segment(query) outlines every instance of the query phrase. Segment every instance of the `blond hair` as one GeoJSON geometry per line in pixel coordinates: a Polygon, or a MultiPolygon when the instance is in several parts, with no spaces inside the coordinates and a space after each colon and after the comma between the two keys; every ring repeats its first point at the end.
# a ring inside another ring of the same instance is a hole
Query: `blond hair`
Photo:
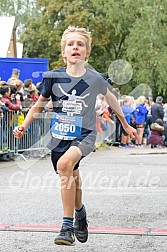
{"type": "Polygon", "coordinates": [[[79,34],[83,36],[87,39],[86,44],[86,48],[89,53],[91,50],[91,45],[92,41],[91,32],[89,32],[85,29],[87,28],[80,28],[77,26],[78,27],[70,26],[64,31],[64,32],[62,36],[61,43],[61,51],[63,51],[66,45],[66,42],[68,34],[72,33],[74,32],[79,34]]]}
{"type": "Polygon", "coordinates": [[[146,101],[146,97],[144,96],[139,96],[137,100],[136,99],[136,104],[139,105],[140,103],[140,105],[145,103],[146,101]]]}

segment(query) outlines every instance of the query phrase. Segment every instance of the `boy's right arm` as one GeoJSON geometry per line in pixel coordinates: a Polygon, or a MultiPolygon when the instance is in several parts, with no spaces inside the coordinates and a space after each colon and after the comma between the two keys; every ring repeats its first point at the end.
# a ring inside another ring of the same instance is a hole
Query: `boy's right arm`
{"type": "Polygon", "coordinates": [[[37,116],[37,114],[41,113],[43,110],[48,100],[48,98],[46,98],[41,95],[37,101],[31,108],[28,113],[22,125],[20,126],[15,127],[15,129],[13,131],[13,135],[17,138],[21,138],[24,134],[27,128],[37,116]]]}

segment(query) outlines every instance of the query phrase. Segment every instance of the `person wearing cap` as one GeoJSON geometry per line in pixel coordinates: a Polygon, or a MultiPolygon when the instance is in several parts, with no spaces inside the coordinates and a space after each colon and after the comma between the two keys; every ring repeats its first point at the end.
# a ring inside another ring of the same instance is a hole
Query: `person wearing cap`
{"type": "Polygon", "coordinates": [[[19,79],[20,71],[21,70],[15,68],[13,69],[12,70],[12,74],[10,78],[8,79],[7,83],[10,85],[16,85],[16,81],[19,79]]]}
{"type": "Polygon", "coordinates": [[[161,96],[157,96],[156,101],[151,107],[152,122],[154,123],[157,119],[159,119],[163,120],[164,115],[163,104],[163,98],[161,96]]]}
{"type": "Polygon", "coordinates": [[[12,71],[12,76],[18,78],[19,78],[20,72],[20,70],[16,68],[13,68],[12,71]]]}

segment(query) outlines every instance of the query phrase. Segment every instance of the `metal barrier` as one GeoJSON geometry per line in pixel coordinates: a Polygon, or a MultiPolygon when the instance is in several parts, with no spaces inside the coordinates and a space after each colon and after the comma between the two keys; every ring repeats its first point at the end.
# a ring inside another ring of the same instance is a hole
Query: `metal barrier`
{"type": "Polygon", "coordinates": [[[112,123],[109,121],[105,119],[100,116],[97,116],[97,129],[96,146],[97,148],[101,147],[105,147],[106,149],[109,145],[113,145],[113,144],[115,141],[115,130],[116,128],[115,117],[112,119],[114,119],[112,123]]]}
{"type": "MultiPolygon", "coordinates": [[[[44,155],[51,151],[49,151],[46,146],[48,142],[50,135],[50,125],[52,116],[52,112],[44,112],[39,114],[37,118],[33,121],[22,138],[18,139],[14,138],[13,134],[13,130],[16,126],[21,125],[25,118],[28,111],[9,111],[3,113],[3,117],[0,117],[0,157],[3,156],[7,161],[10,157],[10,153],[16,156],[20,155],[23,159],[27,156],[44,155]]],[[[104,119],[97,116],[97,127],[98,131],[97,134],[96,145],[100,145],[105,141],[114,141],[115,137],[115,123],[111,123],[104,119]],[[98,125],[99,121],[101,129],[100,131],[98,125]]]]}
{"type": "Polygon", "coordinates": [[[23,157],[26,155],[39,155],[43,156],[44,154],[49,152],[49,151],[46,147],[47,142],[46,137],[47,133],[49,132],[51,119],[49,115],[48,117],[49,112],[44,112],[40,114],[39,115],[31,124],[26,131],[25,135],[20,139],[18,139],[14,138],[13,134],[13,130],[16,126],[21,125],[25,117],[26,117],[27,111],[17,112],[13,111],[3,112],[3,117],[0,118],[0,156],[5,155],[11,153],[15,154],[16,155],[20,154],[24,152],[24,156],[21,157],[23,157]]]}

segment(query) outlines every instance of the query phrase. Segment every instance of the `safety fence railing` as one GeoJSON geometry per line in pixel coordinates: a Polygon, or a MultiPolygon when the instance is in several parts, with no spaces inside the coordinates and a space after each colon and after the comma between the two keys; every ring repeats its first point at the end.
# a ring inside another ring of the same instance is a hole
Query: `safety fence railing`
{"type": "MultiPolygon", "coordinates": [[[[27,115],[27,111],[8,111],[3,113],[3,117],[1,114],[0,121],[0,154],[7,153],[12,153],[16,155],[23,153],[27,155],[33,155],[41,153],[41,155],[46,154],[44,153],[50,153],[46,146],[50,137],[50,125],[52,116],[52,112],[43,112],[38,115],[35,120],[31,123],[23,137],[19,139],[14,138],[13,133],[13,129],[17,126],[21,125],[27,115]]],[[[115,122],[111,123],[104,119],[98,116],[97,119],[97,134],[96,145],[100,145],[105,141],[114,141],[115,135],[115,122]]]]}
{"type": "Polygon", "coordinates": [[[107,147],[107,145],[110,146],[114,144],[116,139],[116,134],[115,136],[116,130],[116,125],[115,121],[116,119],[114,115],[113,117],[113,121],[104,119],[102,116],[97,116],[97,129],[96,146],[97,148],[102,147],[107,147]]]}
{"type": "Polygon", "coordinates": [[[19,153],[23,153],[27,155],[34,155],[41,152],[42,153],[48,152],[46,145],[48,141],[48,135],[50,127],[50,124],[51,118],[49,114],[51,112],[44,112],[38,115],[37,117],[31,124],[27,129],[24,135],[21,139],[18,139],[14,138],[13,133],[13,129],[17,126],[21,125],[25,118],[27,114],[27,111],[15,112],[17,111],[6,111],[8,112],[4,112],[0,119],[0,154],[7,153],[13,153],[16,155],[19,153]]]}

